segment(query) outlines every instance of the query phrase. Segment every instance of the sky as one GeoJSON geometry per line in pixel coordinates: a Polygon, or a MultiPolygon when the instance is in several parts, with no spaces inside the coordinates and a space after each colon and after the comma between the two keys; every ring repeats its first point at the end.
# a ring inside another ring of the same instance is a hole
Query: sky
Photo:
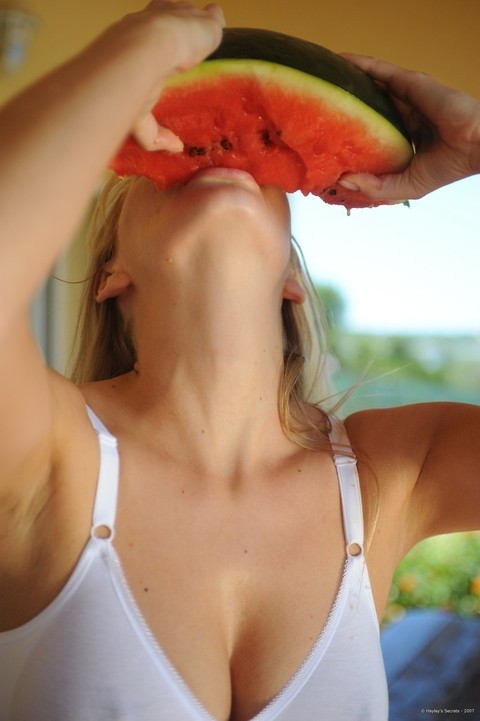
{"type": "Polygon", "coordinates": [[[293,234],[301,245],[311,275],[315,282],[333,286],[340,292],[346,302],[345,326],[357,332],[443,334],[480,334],[480,177],[476,176],[440,189],[418,201],[411,201],[410,208],[401,205],[355,210],[348,217],[344,208],[327,205],[314,196],[305,197],[299,193],[290,196],[293,234]]]}

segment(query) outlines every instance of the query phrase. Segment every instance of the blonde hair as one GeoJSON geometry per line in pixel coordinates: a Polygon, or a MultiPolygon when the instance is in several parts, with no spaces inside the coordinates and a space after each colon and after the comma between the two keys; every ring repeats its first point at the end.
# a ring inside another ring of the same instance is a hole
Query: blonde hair
{"type": "MultiPolygon", "coordinates": [[[[282,306],[284,346],[284,368],[279,387],[279,413],[282,427],[287,437],[298,445],[311,450],[328,449],[328,433],[330,428],[325,405],[332,395],[326,371],[328,326],[321,302],[308,274],[300,249],[294,240],[291,252],[291,261],[298,280],[305,290],[307,300],[301,306],[285,299],[282,306]],[[318,424],[318,412],[314,419],[311,410],[312,406],[321,410],[324,422],[318,424]]],[[[133,370],[136,359],[134,343],[113,298],[99,304],[94,300],[98,271],[114,254],[119,218],[125,196],[137,177],[118,178],[113,175],[105,184],[99,197],[90,227],[90,258],[76,334],[77,353],[71,377],[74,382],[79,383],[108,379],[133,370]]]]}
{"type": "Polygon", "coordinates": [[[136,180],[135,175],[120,179],[112,175],[104,185],[98,199],[90,224],[89,233],[89,260],[75,337],[76,356],[70,378],[76,383],[81,383],[112,378],[132,370],[135,360],[135,351],[130,335],[120,314],[114,299],[109,299],[102,303],[96,303],[95,296],[98,272],[114,255],[118,223],[124,200],[129,189],[136,180]]]}

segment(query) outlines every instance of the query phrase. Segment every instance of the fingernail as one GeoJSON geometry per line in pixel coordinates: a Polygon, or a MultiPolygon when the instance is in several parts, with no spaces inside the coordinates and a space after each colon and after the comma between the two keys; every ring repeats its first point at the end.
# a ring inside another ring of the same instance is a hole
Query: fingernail
{"type": "Polygon", "coordinates": [[[345,188],[349,190],[355,191],[359,191],[360,187],[355,183],[351,181],[340,179],[338,182],[338,184],[345,188]]]}
{"type": "Polygon", "coordinates": [[[154,139],[154,145],[162,145],[162,149],[166,150],[170,152],[182,152],[184,148],[184,145],[180,138],[171,131],[167,129],[163,128],[157,133],[154,139]]]}

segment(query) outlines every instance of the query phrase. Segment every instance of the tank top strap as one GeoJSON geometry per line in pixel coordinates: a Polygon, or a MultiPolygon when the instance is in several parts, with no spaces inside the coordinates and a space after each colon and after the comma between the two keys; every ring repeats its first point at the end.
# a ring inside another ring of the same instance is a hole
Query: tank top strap
{"type": "Polygon", "coordinates": [[[363,512],[360,485],[356,459],[353,453],[344,424],[337,417],[329,416],[331,427],[330,438],[339,484],[341,499],[346,548],[348,556],[359,556],[363,554],[364,534],[363,512]]]}
{"type": "Polygon", "coordinates": [[[87,412],[91,422],[98,436],[100,452],[100,465],[92,519],[91,537],[112,541],[114,536],[117,505],[119,470],[119,461],[117,441],[91,409],[87,405],[87,412]]]}

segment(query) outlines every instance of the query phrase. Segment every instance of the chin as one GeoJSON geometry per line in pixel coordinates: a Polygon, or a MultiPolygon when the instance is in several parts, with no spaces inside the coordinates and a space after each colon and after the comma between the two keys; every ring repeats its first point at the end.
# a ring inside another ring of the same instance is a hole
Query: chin
{"type": "Polygon", "coordinates": [[[267,226],[271,228],[275,227],[278,235],[290,237],[290,212],[286,193],[276,186],[259,186],[250,174],[244,171],[224,168],[210,168],[199,172],[184,187],[183,193],[185,202],[184,214],[198,213],[199,217],[209,215],[213,219],[217,218],[223,231],[227,230],[225,224],[233,231],[237,230],[237,223],[246,222],[254,230],[267,226]]]}
{"type": "Polygon", "coordinates": [[[187,184],[174,186],[164,191],[158,191],[150,181],[142,180],[129,195],[121,220],[122,231],[121,235],[130,253],[142,255],[144,262],[155,263],[154,257],[161,251],[161,256],[171,262],[190,263],[201,255],[205,262],[208,249],[214,250],[218,264],[222,253],[228,253],[243,263],[250,256],[264,257],[269,263],[274,263],[274,258],[290,257],[290,213],[286,194],[276,186],[259,186],[250,174],[232,169],[212,168],[200,172],[187,184]]]}

